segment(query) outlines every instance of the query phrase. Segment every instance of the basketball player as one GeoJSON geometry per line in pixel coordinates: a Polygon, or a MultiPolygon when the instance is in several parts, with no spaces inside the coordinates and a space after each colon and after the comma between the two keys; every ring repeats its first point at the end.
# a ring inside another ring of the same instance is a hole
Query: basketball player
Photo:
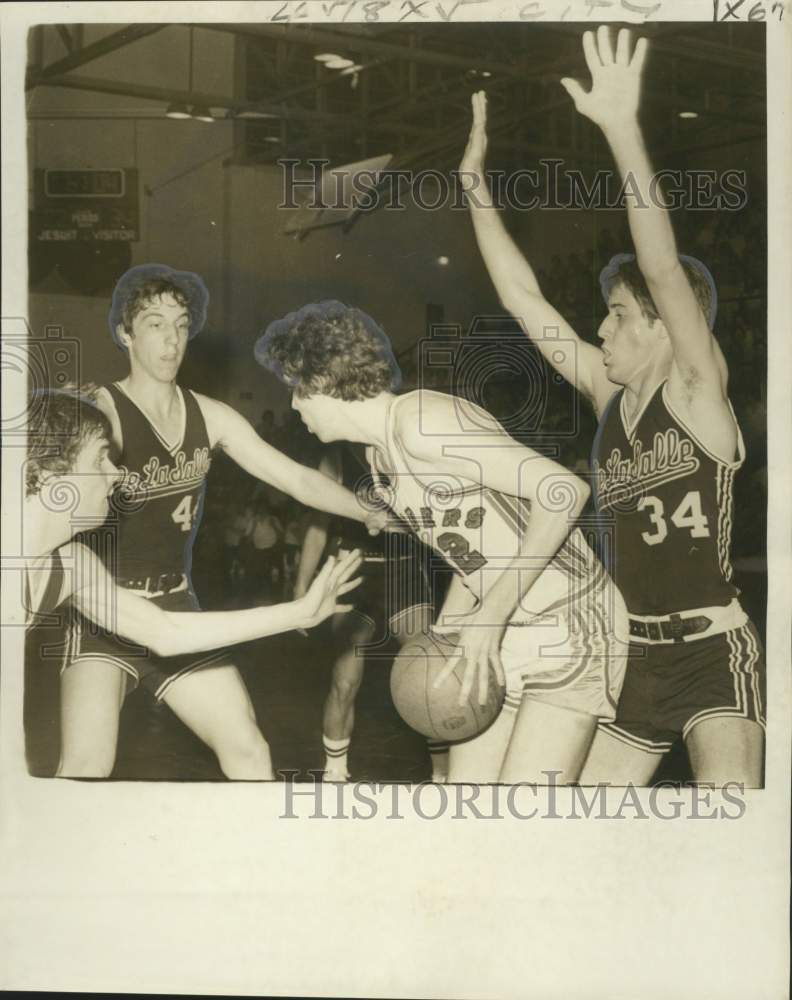
{"type": "Polygon", "coordinates": [[[358,584],[346,582],[359,563],[357,552],[342,560],[328,560],[311,588],[298,600],[286,605],[235,612],[206,613],[165,611],[154,602],[115,586],[99,559],[85,545],[70,541],[75,531],[89,523],[102,523],[108,515],[109,498],[121,474],[109,458],[110,426],[104,414],[84,397],[63,390],[35,394],[30,407],[23,536],[26,565],[24,608],[28,627],[44,620],[70,597],[87,618],[147,646],[161,656],[190,653],[262,637],[293,628],[313,627],[331,614],[347,612],[353,606],[337,604],[337,598],[358,584]]]}
{"type": "MultiPolygon", "coordinates": [[[[323,555],[328,551],[340,557],[354,549],[362,551],[363,585],[355,596],[353,612],[332,618],[335,657],[330,687],[323,710],[323,741],[326,781],[342,782],[349,779],[348,756],[354,726],[355,700],[362,681],[367,647],[387,631],[402,645],[414,636],[428,631],[432,621],[431,595],[426,567],[422,565],[423,555],[411,534],[389,533],[370,540],[361,527],[345,519],[336,519],[330,524],[326,515],[315,514],[306,530],[295,583],[295,599],[305,593],[323,555]]],[[[373,485],[369,468],[362,451],[351,445],[337,445],[326,450],[318,470],[357,493],[370,494],[373,485]]],[[[443,783],[448,772],[448,746],[443,742],[429,741],[428,746],[432,763],[432,781],[443,783]]]]}
{"type": "Polygon", "coordinates": [[[583,48],[593,84],[587,93],[575,80],[561,80],[578,110],[602,128],[625,184],[629,179],[628,216],[637,256],[617,255],[604,270],[600,280],[609,312],[599,329],[601,349],[582,341],[543,296],[531,268],[507,233],[488,195],[482,169],[486,147],[484,94],[473,95],[473,129],[461,167],[480,249],[505,308],[518,317],[547,360],[589,400],[601,421],[593,449],[598,508],[612,522],[615,553],[613,572],[630,612],[631,656],[615,722],[601,724],[580,781],[648,784],[664,755],[680,737],[685,741],[696,780],[721,785],[732,780],[756,787],[762,781],[764,672],[759,638],[738,601],[729,560],[733,476],[745,457],[742,440],[727,394],[727,365],[712,333],[715,311],[714,285],[703,265],[678,255],[670,219],[653,176],[638,123],[641,74],[648,44],[639,39],[631,56],[629,31],[620,30],[614,51],[607,27],[583,35],[583,48]],[[544,329],[560,330],[560,337],[544,339],[544,329]]]}
{"type": "MultiPolygon", "coordinates": [[[[154,264],[130,269],[115,287],[109,321],[113,339],[129,355],[129,376],[98,391],[97,404],[110,421],[113,445],[123,477],[117,493],[119,512],[116,532],[101,541],[116,548],[109,556],[117,584],[173,611],[197,610],[190,577],[192,546],[199,522],[204,486],[214,448],[220,448],[252,475],[307,503],[361,521],[366,515],[353,495],[317,472],[295,463],[263,441],[246,420],[222,402],[179,388],[176,379],[189,339],[202,329],[209,296],[199,276],[154,264]]],[[[268,780],[273,777],[269,748],[256,723],[254,710],[238,670],[223,650],[199,656],[161,658],[108,635],[95,634],[78,615],[73,622],[68,660],[62,676],[62,775],[104,777],[110,774],[115,759],[119,711],[130,683],[141,683],[159,701],[164,701],[187,726],[213,750],[228,778],[268,780]]]]}
{"type": "MultiPolygon", "coordinates": [[[[425,390],[394,395],[400,377],[386,335],[362,312],[333,301],[310,305],[270,325],[256,345],[256,358],[293,389],[292,404],[310,430],[324,442],[347,440],[365,444],[372,473],[395,513],[444,557],[456,574],[434,628],[459,633],[458,648],[467,661],[459,701],[464,704],[473,687],[480,702],[486,701],[491,669],[507,686],[509,707],[486,732],[468,743],[451,745],[449,781],[547,781],[547,770],[557,771],[557,781],[576,781],[600,717],[613,718],[624,664],[611,657],[618,607],[609,579],[574,525],[588,495],[588,486],[552,461],[515,442],[487,412],[459,398],[425,390]]],[[[441,679],[454,667],[452,659],[441,679]]]]}

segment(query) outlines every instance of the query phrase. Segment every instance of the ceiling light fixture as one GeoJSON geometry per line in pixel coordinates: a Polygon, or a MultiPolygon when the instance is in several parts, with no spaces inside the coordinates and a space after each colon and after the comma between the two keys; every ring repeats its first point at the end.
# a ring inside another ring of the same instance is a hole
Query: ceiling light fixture
{"type": "Polygon", "coordinates": [[[694,119],[698,118],[698,112],[692,111],[682,111],[678,113],[678,117],[685,119],[694,119]]]}
{"type": "Polygon", "coordinates": [[[181,102],[173,102],[166,108],[165,116],[172,119],[188,119],[192,117],[187,107],[187,105],[181,102]]]}
{"type": "Polygon", "coordinates": [[[234,117],[245,119],[276,119],[281,117],[276,114],[262,112],[257,110],[248,108],[236,112],[234,117]]]}
{"type": "Polygon", "coordinates": [[[213,123],[215,119],[210,112],[209,108],[205,105],[195,104],[191,110],[191,117],[196,120],[208,123],[213,123]]]}
{"type": "Polygon", "coordinates": [[[334,53],[321,53],[314,56],[315,61],[322,63],[327,69],[338,70],[340,76],[351,76],[351,86],[354,90],[358,83],[358,75],[361,70],[365,68],[362,64],[357,64],[352,60],[334,53]]]}
{"type": "Polygon", "coordinates": [[[337,57],[331,61],[326,61],[324,65],[329,69],[344,70],[351,68],[355,65],[352,60],[341,57],[337,57]]]}

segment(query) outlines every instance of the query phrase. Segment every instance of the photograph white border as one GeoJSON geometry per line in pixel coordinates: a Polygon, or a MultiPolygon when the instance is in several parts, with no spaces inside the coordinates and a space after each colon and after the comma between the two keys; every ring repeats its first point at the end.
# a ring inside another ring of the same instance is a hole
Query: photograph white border
{"type": "MultiPolygon", "coordinates": [[[[767,26],[769,231],[768,386],[768,739],[765,790],[745,793],[743,815],[733,820],[704,818],[724,804],[718,792],[704,806],[696,789],[662,790],[660,801],[685,798],[684,819],[553,819],[547,790],[525,791],[525,809],[539,808],[534,819],[422,819],[415,811],[409,786],[397,789],[400,820],[384,808],[369,820],[312,819],[307,798],[298,819],[285,819],[282,785],[73,782],[32,778],[26,772],[22,726],[23,640],[13,540],[19,534],[21,448],[3,448],[3,620],[21,622],[3,630],[0,696],[0,981],[3,989],[304,996],[503,997],[576,1000],[696,998],[780,1000],[788,986],[790,751],[790,399],[792,287],[789,276],[792,55],[789,5],[767,26]]],[[[2,33],[3,336],[14,336],[27,310],[26,238],[27,233],[24,71],[27,26],[37,23],[271,20],[279,3],[169,4],[7,3],[0,10],[2,33]]],[[[542,8],[553,21],[570,8],[591,14],[579,20],[643,22],[619,1],[606,8],[582,0],[500,3],[494,1],[456,8],[455,20],[515,19],[520,10],[542,8]]],[[[711,21],[713,6],[704,0],[663,0],[650,20],[711,21]]],[[[3,425],[23,408],[24,379],[3,367],[3,425]]],[[[555,811],[568,815],[572,789],[555,790],[555,811]]],[[[303,3],[308,19],[324,20],[328,3],[303,3]]],[[[401,0],[392,0],[381,19],[398,20],[401,0]]],[[[423,7],[440,20],[437,0],[423,7]]],[[[438,0],[447,13],[455,0],[438,0]]],[[[645,804],[651,789],[636,792],[645,804]]]]}

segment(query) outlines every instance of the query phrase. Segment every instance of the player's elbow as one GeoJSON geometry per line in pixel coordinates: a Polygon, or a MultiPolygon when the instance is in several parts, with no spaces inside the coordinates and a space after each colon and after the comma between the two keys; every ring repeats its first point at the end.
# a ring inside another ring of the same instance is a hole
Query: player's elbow
{"type": "Polygon", "coordinates": [[[565,524],[567,528],[578,519],[588,501],[591,491],[587,483],[570,473],[552,475],[543,484],[537,495],[535,511],[545,523],[544,529],[553,534],[565,524]]]}
{"type": "Polygon", "coordinates": [[[510,312],[517,308],[519,296],[516,288],[512,282],[503,282],[497,289],[499,300],[502,307],[510,312]]]}
{"type": "Polygon", "coordinates": [[[166,658],[175,655],[179,652],[172,638],[156,634],[148,640],[146,644],[151,651],[157,656],[166,658]]]}
{"type": "Polygon", "coordinates": [[[151,629],[146,640],[146,644],[157,656],[166,657],[178,655],[186,651],[183,632],[176,624],[163,614],[164,622],[158,622],[156,627],[151,629]]]}
{"type": "Polygon", "coordinates": [[[530,334],[530,330],[534,313],[545,301],[541,295],[535,291],[517,283],[510,282],[507,286],[502,289],[499,296],[502,307],[518,320],[522,321],[524,329],[530,334]]]}
{"type": "Polygon", "coordinates": [[[637,259],[639,268],[650,289],[660,289],[673,286],[683,272],[674,246],[667,249],[655,248],[649,253],[639,254],[637,259]]]}
{"type": "MultiPolygon", "coordinates": [[[[147,648],[156,655],[165,657],[175,655],[183,651],[183,641],[179,642],[179,629],[166,613],[151,604],[143,611],[120,609],[116,627],[119,635],[135,644],[147,648]]],[[[96,615],[81,606],[80,609],[84,616],[106,628],[113,628],[109,614],[96,615]]]]}
{"type": "Polygon", "coordinates": [[[550,498],[552,503],[559,515],[565,517],[569,523],[577,520],[588,502],[591,492],[590,488],[587,483],[576,475],[569,474],[559,483],[550,498]]]}
{"type": "Polygon", "coordinates": [[[571,485],[573,496],[571,511],[573,518],[577,519],[585,507],[591,495],[591,488],[586,482],[578,477],[573,477],[571,485]]]}
{"type": "Polygon", "coordinates": [[[591,495],[591,488],[589,484],[579,479],[578,482],[578,488],[580,511],[584,508],[591,495]]]}

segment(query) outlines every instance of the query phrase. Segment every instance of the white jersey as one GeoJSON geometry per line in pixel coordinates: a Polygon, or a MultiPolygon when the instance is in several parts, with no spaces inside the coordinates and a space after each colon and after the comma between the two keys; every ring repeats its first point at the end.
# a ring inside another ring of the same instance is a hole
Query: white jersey
{"type": "MultiPolygon", "coordinates": [[[[506,710],[517,710],[525,697],[610,720],[614,718],[626,664],[627,611],[612,581],[578,530],[574,529],[524,596],[505,629],[500,654],[506,678],[506,710]]],[[[396,418],[403,396],[393,400],[387,415],[386,454],[369,448],[371,471],[386,503],[413,528],[423,542],[441,554],[465,585],[461,588],[453,588],[433,629],[443,632],[459,632],[465,617],[487,593],[502,572],[520,553],[520,545],[530,513],[530,503],[525,499],[496,492],[470,480],[442,473],[419,477],[412,470],[396,429],[396,418]]]]}
{"type": "MultiPolygon", "coordinates": [[[[521,541],[530,513],[530,502],[522,498],[500,493],[458,476],[441,473],[419,478],[412,470],[396,430],[396,418],[403,396],[392,400],[387,419],[387,454],[383,455],[376,449],[369,449],[369,459],[374,477],[386,502],[413,529],[423,542],[438,551],[461,579],[471,596],[471,605],[481,601],[506,567],[519,555],[521,541]]],[[[605,571],[579,531],[574,529],[524,597],[511,620],[512,624],[526,624],[538,615],[561,609],[572,601],[582,601],[586,594],[602,586],[605,571]]]]}

